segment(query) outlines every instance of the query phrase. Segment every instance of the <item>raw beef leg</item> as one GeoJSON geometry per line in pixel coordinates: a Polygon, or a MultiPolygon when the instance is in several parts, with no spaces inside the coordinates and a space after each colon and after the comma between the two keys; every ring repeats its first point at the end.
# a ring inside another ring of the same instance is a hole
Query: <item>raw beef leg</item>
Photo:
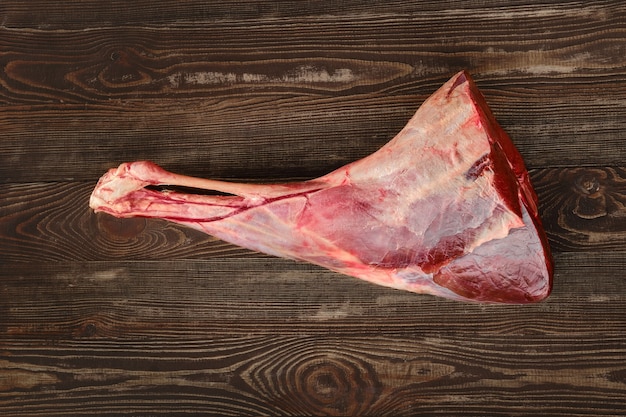
{"type": "Polygon", "coordinates": [[[548,244],[539,219],[535,195],[522,159],[511,141],[495,120],[479,91],[467,73],[461,71],[428,98],[398,135],[376,152],[319,178],[303,182],[267,185],[234,183],[189,177],[168,172],[150,162],[143,161],[123,164],[102,177],[93,192],[89,205],[95,210],[119,217],[145,216],[162,218],[195,228],[242,247],[282,257],[310,262],[344,274],[385,286],[459,300],[500,303],[529,303],[545,299],[551,291],[552,263],[548,244]],[[155,190],[151,185],[172,185],[219,191],[230,195],[205,195],[155,190]]]}

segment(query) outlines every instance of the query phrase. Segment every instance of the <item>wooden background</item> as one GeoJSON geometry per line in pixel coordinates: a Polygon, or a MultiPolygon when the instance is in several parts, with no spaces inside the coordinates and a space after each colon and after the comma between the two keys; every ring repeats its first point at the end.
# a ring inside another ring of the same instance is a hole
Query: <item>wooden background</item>
{"type": "Polygon", "coordinates": [[[623,1],[199,1],[1,0],[0,13],[0,416],[326,415],[615,416],[626,414],[626,6],[623,1]],[[175,172],[202,177],[246,181],[313,178],[374,151],[397,133],[424,99],[461,68],[470,70],[495,114],[525,158],[541,202],[541,212],[557,262],[554,291],[548,302],[527,306],[492,306],[467,304],[381,288],[312,266],[253,253],[163,221],[139,219],[121,220],[89,211],[87,199],[100,174],[124,161],[150,159],[175,172]]]}

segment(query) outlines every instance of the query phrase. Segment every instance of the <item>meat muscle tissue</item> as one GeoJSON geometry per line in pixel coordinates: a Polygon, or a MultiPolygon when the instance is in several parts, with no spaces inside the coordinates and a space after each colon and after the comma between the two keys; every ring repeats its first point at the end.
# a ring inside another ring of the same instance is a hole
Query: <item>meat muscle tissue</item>
{"type": "Polygon", "coordinates": [[[318,178],[301,182],[277,184],[247,184],[203,179],[171,173],[148,161],[125,163],[107,172],[99,181],[90,198],[90,208],[118,217],[142,216],[166,219],[196,229],[245,248],[281,257],[308,262],[379,285],[463,301],[516,304],[541,301],[549,295],[552,285],[552,263],[548,245],[537,210],[537,199],[522,159],[509,137],[497,123],[477,87],[466,72],[459,72],[426,100],[407,124],[394,138],[374,153],[318,178]],[[211,195],[159,190],[161,184],[216,191],[226,195],[211,195]]]}

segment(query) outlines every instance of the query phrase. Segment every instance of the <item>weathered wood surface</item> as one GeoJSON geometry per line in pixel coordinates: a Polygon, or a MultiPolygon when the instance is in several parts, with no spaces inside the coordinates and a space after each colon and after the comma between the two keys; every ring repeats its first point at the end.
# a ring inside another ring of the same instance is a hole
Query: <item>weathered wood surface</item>
{"type": "Polygon", "coordinates": [[[0,5],[0,410],[2,416],[109,415],[499,415],[618,416],[626,414],[626,76],[626,6],[623,2],[453,1],[402,2],[196,1],[65,1],[57,2],[4,0],[0,5]],[[312,266],[252,253],[190,230],[158,220],[116,219],[89,211],[86,200],[100,174],[123,161],[150,159],[175,172],[206,177],[258,181],[312,178],[372,152],[398,132],[422,101],[459,69],[469,70],[528,164],[556,262],[555,289],[548,302],[523,307],[464,304],[380,288],[312,266]]]}

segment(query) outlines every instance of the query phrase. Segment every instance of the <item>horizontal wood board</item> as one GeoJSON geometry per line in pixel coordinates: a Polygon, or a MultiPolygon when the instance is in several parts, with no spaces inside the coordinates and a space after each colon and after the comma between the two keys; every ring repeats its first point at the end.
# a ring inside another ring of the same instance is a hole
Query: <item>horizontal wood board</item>
{"type": "Polygon", "coordinates": [[[0,416],[328,415],[623,416],[626,412],[626,47],[626,4],[620,1],[431,1],[417,2],[183,1],[5,1],[0,4],[0,416]],[[100,175],[120,162],[147,159],[182,174],[239,181],[270,182],[313,178],[377,150],[402,128],[422,101],[461,68],[468,70],[525,160],[540,201],[540,212],[555,258],[555,290],[546,302],[528,306],[500,306],[460,303],[378,287],[313,266],[254,253],[163,220],[117,219],[90,211],[87,198],[100,175]]]}

